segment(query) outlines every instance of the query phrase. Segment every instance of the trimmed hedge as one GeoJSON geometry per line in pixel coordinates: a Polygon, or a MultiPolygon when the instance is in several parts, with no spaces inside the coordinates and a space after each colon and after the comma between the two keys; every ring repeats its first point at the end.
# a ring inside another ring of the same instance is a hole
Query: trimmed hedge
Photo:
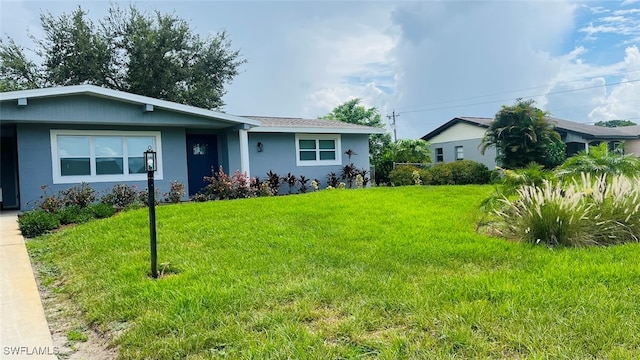
{"type": "Polygon", "coordinates": [[[414,185],[415,183],[413,176],[414,171],[418,171],[423,185],[455,185],[478,184],[488,184],[491,179],[491,171],[483,164],[470,160],[463,160],[449,163],[440,163],[426,169],[421,169],[417,167],[409,165],[402,165],[390,172],[391,185],[398,186],[414,185]]]}
{"type": "Polygon", "coordinates": [[[61,226],[59,218],[54,214],[45,211],[41,209],[31,211],[27,212],[18,218],[19,229],[24,237],[29,238],[37,237],[50,231],[57,229],[61,226]]]}

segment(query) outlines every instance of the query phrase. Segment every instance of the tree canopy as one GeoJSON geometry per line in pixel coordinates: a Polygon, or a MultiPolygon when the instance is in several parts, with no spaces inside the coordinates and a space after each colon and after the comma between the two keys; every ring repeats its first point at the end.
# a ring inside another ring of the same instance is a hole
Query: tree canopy
{"type": "MultiPolygon", "coordinates": [[[[382,122],[380,112],[374,107],[368,108],[362,105],[360,98],[355,98],[337,106],[328,114],[321,118],[380,128],[384,128],[385,124],[382,122]]],[[[369,145],[370,163],[375,167],[376,171],[374,180],[377,182],[388,178],[388,173],[392,167],[384,158],[391,141],[391,137],[389,133],[383,134],[371,134],[369,138],[369,145]]]]}
{"type": "Polygon", "coordinates": [[[483,155],[488,147],[495,147],[497,151],[497,161],[500,166],[511,169],[524,167],[533,162],[540,164],[548,168],[554,167],[562,163],[565,158],[565,145],[562,141],[559,134],[554,130],[554,126],[547,118],[547,113],[535,107],[533,100],[518,100],[514,106],[502,106],[501,110],[496,114],[481,142],[480,150],[483,155]]]}
{"type": "Polygon", "coordinates": [[[608,121],[600,121],[595,123],[595,126],[608,127],[616,127],[633,126],[638,124],[628,120],[610,120],[608,121]]]}
{"type": "Polygon", "coordinates": [[[391,147],[390,147],[393,159],[393,162],[400,163],[431,163],[431,152],[430,145],[427,141],[420,139],[402,139],[392,143],[391,147]]]}
{"type": "Polygon", "coordinates": [[[220,109],[224,104],[222,98],[225,93],[224,87],[232,81],[246,60],[242,59],[238,50],[233,50],[227,32],[222,31],[213,36],[202,37],[193,33],[187,22],[172,14],[164,14],[157,11],[152,14],[143,13],[132,5],[125,11],[113,3],[107,15],[95,25],[88,17],[88,13],[80,7],[70,13],[55,17],[50,13],[41,14],[40,21],[44,34],[43,38],[31,37],[36,46],[35,54],[42,60],[39,64],[26,55],[24,48],[10,38],[0,39],[0,89],[4,91],[63,85],[91,84],[128,92],[210,109],[220,109]]]}

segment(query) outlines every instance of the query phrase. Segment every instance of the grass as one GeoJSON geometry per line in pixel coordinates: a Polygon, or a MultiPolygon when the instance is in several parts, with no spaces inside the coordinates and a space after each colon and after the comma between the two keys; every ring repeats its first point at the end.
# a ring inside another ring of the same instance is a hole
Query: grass
{"type": "Polygon", "coordinates": [[[122,213],[112,218],[91,222],[28,242],[33,259],[46,270],[43,276],[56,278],[47,282],[73,297],[83,311],[88,324],[112,335],[121,359],[287,358],[379,358],[383,359],[510,358],[600,358],[623,359],[640,357],[640,245],[632,244],[602,248],[550,249],[488,237],[475,232],[479,203],[493,190],[487,186],[409,187],[345,191],[337,190],[291,196],[162,206],[157,209],[159,263],[165,264],[166,276],[154,281],[149,278],[148,212],[143,209],[122,213]]]}

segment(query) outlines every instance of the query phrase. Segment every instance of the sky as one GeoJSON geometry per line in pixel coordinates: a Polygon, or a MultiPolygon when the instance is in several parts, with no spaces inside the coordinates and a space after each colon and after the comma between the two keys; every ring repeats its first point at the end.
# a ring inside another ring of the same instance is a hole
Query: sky
{"type": "MultiPolygon", "coordinates": [[[[513,105],[519,98],[536,100],[536,106],[559,118],[585,123],[625,118],[640,124],[640,0],[608,1],[564,1],[560,0],[482,1],[233,1],[134,1],[140,10],[173,13],[188,22],[194,32],[206,37],[226,29],[235,47],[248,62],[242,66],[241,72],[227,88],[224,111],[230,114],[314,118],[326,115],[336,106],[354,98],[361,98],[364,106],[377,108],[385,120],[395,111],[397,138],[418,138],[457,116],[493,117],[503,105],[513,105]]],[[[109,1],[24,1],[0,0],[0,28],[3,39],[10,37],[27,49],[35,48],[28,34],[41,38],[40,13],[48,12],[55,16],[70,12],[80,5],[95,22],[104,17],[109,7],[109,1]]],[[[130,3],[115,1],[125,8],[130,3]]]]}

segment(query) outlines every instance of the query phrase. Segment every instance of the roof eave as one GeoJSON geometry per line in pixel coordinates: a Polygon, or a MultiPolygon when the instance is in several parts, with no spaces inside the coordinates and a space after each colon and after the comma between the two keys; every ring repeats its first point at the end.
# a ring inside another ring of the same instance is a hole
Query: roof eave
{"type": "Polygon", "coordinates": [[[310,127],[273,127],[257,126],[248,130],[249,132],[262,133],[309,133],[332,134],[382,134],[387,133],[385,129],[372,128],[370,129],[360,129],[338,128],[310,127]]]}
{"type": "Polygon", "coordinates": [[[73,95],[92,95],[132,103],[143,105],[148,104],[160,108],[181,113],[200,116],[214,119],[231,123],[243,123],[255,126],[260,126],[261,122],[257,120],[231,115],[215,111],[158,99],[140,95],[128,93],[116,90],[108,89],[93,85],[75,85],[69,86],[15,91],[0,93],[0,101],[5,101],[16,100],[22,98],[38,98],[73,95]]]}

